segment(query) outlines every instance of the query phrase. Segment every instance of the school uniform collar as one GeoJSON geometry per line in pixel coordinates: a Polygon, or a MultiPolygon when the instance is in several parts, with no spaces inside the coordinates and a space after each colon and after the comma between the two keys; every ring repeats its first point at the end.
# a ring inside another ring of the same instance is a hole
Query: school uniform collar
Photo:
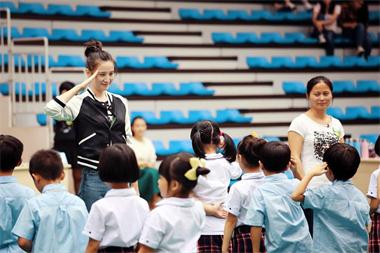
{"type": "Polygon", "coordinates": [[[14,176],[1,176],[0,179],[0,184],[15,183],[17,182],[16,177],[14,176]]]}
{"type": "Polygon", "coordinates": [[[259,172],[251,173],[247,173],[243,174],[241,179],[244,180],[257,179],[261,179],[265,177],[264,173],[261,171],[259,172]]]}
{"type": "Polygon", "coordinates": [[[223,158],[223,155],[219,153],[214,153],[210,154],[205,154],[205,159],[208,160],[214,160],[223,158]]]}
{"type": "Polygon", "coordinates": [[[111,189],[106,193],[105,197],[122,197],[135,196],[137,195],[135,190],[132,188],[126,188],[124,189],[111,189]]]}
{"type": "Polygon", "coordinates": [[[353,184],[351,179],[345,181],[339,180],[335,180],[331,183],[336,186],[337,185],[351,185],[353,184]]]}
{"type": "Polygon", "coordinates": [[[65,191],[65,186],[62,184],[49,184],[47,185],[43,188],[42,193],[50,192],[65,191]]]}
{"type": "Polygon", "coordinates": [[[283,180],[288,179],[286,175],[283,173],[276,173],[278,174],[268,175],[270,176],[265,176],[265,181],[276,182],[274,181],[279,181],[283,180]]]}
{"type": "Polygon", "coordinates": [[[190,207],[194,205],[194,200],[191,198],[186,198],[168,197],[170,198],[165,198],[160,201],[155,205],[157,206],[170,205],[182,207],[190,207]]]}

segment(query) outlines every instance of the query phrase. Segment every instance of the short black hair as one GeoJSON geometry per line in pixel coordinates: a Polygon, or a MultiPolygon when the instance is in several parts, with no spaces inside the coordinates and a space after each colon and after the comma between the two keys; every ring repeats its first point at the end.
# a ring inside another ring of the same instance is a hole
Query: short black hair
{"type": "Polygon", "coordinates": [[[68,81],[65,81],[61,83],[59,87],[59,93],[62,94],[63,90],[66,90],[67,91],[73,88],[76,85],[72,82],[68,81]]]}
{"type": "Polygon", "coordinates": [[[33,154],[29,163],[29,170],[30,174],[35,174],[39,175],[43,178],[49,180],[54,180],[59,179],[63,171],[63,163],[57,151],[51,150],[40,150],[33,154]]]}
{"type": "Polygon", "coordinates": [[[21,160],[22,155],[23,151],[23,143],[18,139],[17,138],[10,135],[0,135],[0,171],[7,172],[13,171],[14,169],[18,164],[21,160]]]}
{"type": "Polygon", "coordinates": [[[377,140],[376,140],[374,149],[376,154],[379,156],[380,156],[380,134],[377,138],[377,140]]]}
{"type": "MultiPolygon", "coordinates": [[[[159,174],[165,178],[169,184],[173,180],[177,181],[182,185],[180,195],[187,196],[196,185],[198,180],[191,181],[185,177],[186,172],[191,169],[190,160],[194,156],[189,153],[183,152],[168,156],[163,160],[159,167],[159,174]]],[[[210,171],[209,169],[198,167],[196,170],[196,176],[208,174],[210,171]]]]}
{"type": "Polygon", "coordinates": [[[323,161],[326,162],[329,168],[332,172],[334,174],[334,178],[337,180],[345,181],[353,177],[356,173],[360,163],[360,156],[357,150],[353,147],[347,144],[341,143],[335,143],[328,148],[325,152],[323,157],[323,161]]]}
{"type": "Polygon", "coordinates": [[[259,162],[260,158],[259,159],[258,150],[267,142],[263,139],[259,138],[257,138],[251,135],[246,135],[238,145],[237,152],[239,154],[243,157],[249,166],[251,166],[255,167],[259,166],[259,162]]]}
{"type": "Polygon", "coordinates": [[[333,85],[331,81],[331,80],[324,76],[316,76],[309,80],[306,86],[307,94],[309,96],[311,92],[312,89],[318,84],[322,82],[326,84],[329,88],[332,94],[333,92],[333,85]]]}
{"type": "Polygon", "coordinates": [[[119,143],[108,147],[103,150],[100,155],[99,166],[98,165],[99,175],[100,179],[105,182],[114,183],[131,183],[137,181],[139,177],[139,169],[136,157],[134,151],[127,144],[119,143]]]}
{"type": "Polygon", "coordinates": [[[258,152],[259,152],[260,160],[263,164],[266,171],[267,170],[273,172],[281,172],[286,170],[288,166],[291,157],[291,153],[288,145],[282,142],[274,141],[272,142],[268,142],[261,146],[261,147],[258,152]]]}
{"type": "Polygon", "coordinates": [[[136,121],[136,120],[140,119],[144,121],[145,123],[146,124],[147,124],[146,120],[141,116],[138,116],[134,117],[131,121],[130,125],[131,125],[132,136],[136,135],[135,134],[132,128],[134,125],[136,121]]]}

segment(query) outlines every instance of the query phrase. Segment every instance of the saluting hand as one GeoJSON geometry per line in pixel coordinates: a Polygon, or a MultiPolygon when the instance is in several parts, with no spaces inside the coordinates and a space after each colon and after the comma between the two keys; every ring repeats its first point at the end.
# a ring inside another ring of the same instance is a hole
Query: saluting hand
{"type": "Polygon", "coordinates": [[[82,90],[86,88],[87,88],[88,84],[95,78],[99,71],[100,70],[96,70],[93,74],[84,81],[81,83],[77,85],[80,86],[82,90]]]}

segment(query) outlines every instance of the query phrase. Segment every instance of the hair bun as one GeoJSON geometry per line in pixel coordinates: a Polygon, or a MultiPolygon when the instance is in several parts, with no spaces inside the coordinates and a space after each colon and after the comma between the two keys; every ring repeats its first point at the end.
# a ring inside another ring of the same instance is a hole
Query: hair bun
{"type": "Polygon", "coordinates": [[[84,53],[87,58],[91,53],[102,51],[102,46],[103,46],[101,42],[100,41],[92,40],[90,41],[89,41],[84,44],[86,47],[85,51],[84,53]]]}

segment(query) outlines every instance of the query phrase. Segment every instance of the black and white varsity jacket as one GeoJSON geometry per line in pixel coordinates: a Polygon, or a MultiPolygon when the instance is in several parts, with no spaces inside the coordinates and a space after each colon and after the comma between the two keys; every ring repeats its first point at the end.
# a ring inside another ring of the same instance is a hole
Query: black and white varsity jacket
{"type": "Polygon", "coordinates": [[[108,102],[109,106],[107,107],[96,99],[91,90],[89,88],[81,94],[77,95],[72,98],[65,104],[56,97],[49,102],[45,108],[45,113],[49,116],[56,120],[60,120],[73,121],[76,134],[77,154],[78,165],[93,169],[97,169],[99,162],[99,156],[101,151],[108,146],[117,143],[129,143],[129,139],[132,135],[130,127],[130,122],[127,101],[124,97],[107,92],[108,102]],[[107,116],[107,109],[111,112],[113,117],[107,116]]]}

